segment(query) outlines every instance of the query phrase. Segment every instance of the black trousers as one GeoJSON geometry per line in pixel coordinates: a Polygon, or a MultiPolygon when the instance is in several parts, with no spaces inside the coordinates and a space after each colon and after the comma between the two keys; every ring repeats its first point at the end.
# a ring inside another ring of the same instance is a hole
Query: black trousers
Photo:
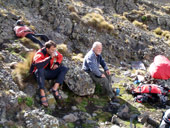
{"type": "Polygon", "coordinates": [[[47,69],[42,68],[37,70],[34,74],[36,77],[39,87],[39,89],[44,89],[45,85],[45,80],[55,80],[55,83],[63,84],[63,83],[65,76],[65,75],[69,69],[67,67],[61,66],[56,69],[55,70],[47,69]]]}
{"type": "Polygon", "coordinates": [[[25,37],[30,39],[31,40],[35,43],[39,44],[42,49],[43,45],[41,42],[42,41],[40,41],[35,37],[40,37],[41,39],[42,40],[46,42],[50,40],[49,39],[46,35],[40,34],[34,34],[30,33],[25,36],[25,37]]]}

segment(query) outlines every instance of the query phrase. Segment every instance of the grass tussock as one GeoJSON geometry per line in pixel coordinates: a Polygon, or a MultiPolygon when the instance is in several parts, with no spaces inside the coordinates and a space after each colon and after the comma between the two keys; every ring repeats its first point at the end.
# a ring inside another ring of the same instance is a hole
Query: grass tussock
{"type": "Polygon", "coordinates": [[[155,34],[161,37],[164,37],[166,41],[170,40],[170,31],[164,30],[163,30],[159,27],[154,30],[153,31],[155,34]]]}
{"type": "Polygon", "coordinates": [[[66,44],[58,44],[57,46],[57,50],[63,55],[69,57],[70,56],[70,52],[69,54],[67,46],[66,44]]]}
{"type": "Polygon", "coordinates": [[[0,14],[5,17],[7,16],[7,11],[3,9],[0,9],[0,14]]]}
{"type": "Polygon", "coordinates": [[[162,35],[163,32],[161,28],[159,27],[154,30],[155,34],[160,35],[162,35]]]}
{"type": "MultiPolygon", "coordinates": [[[[166,43],[170,46],[170,41],[169,39],[166,43]]],[[[170,59],[170,58],[169,57],[169,59],[170,59]]]]}
{"type": "Polygon", "coordinates": [[[77,13],[75,12],[71,12],[70,15],[71,18],[76,21],[79,22],[81,19],[77,13]]]}
{"type": "Polygon", "coordinates": [[[79,53],[80,54],[73,54],[72,59],[74,61],[79,62],[83,62],[83,54],[79,53]]]}
{"type": "Polygon", "coordinates": [[[67,6],[69,11],[72,12],[77,12],[75,7],[73,5],[69,5],[67,6]]]}
{"type": "Polygon", "coordinates": [[[165,8],[166,13],[170,14],[170,6],[163,6],[164,10],[165,8]]]}
{"type": "Polygon", "coordinates": [[[18,84],[20,89],[23,89],[25,87],[23,82],[29,77],[30,73],[29,74],[30,67],[32,63],[33,58],[35,54],[35,51],[31,52],[29,52],[26,56],[25,60],[24,61],[17,64],[16,67],[12,73],[12,75],[14,79],[18,84]]]}
{"type": "Polygon", "coordinates": [[[132,22],[134,23],[133,24],[138,27],[144,30],[147,30],[148,27],[146,27],[148,26],[136,20],[132,22]]]}
{"type": "Polygon", "coordinates": [[[103,31],[104,30],[108,32],[112,32],[114,30],[114,26],[105,20],[105,18],[99,14],[95,13],[90,13],[86,14],[86,15],[81,18],[83,19],[81,19],[84,24],[91,26],[95,28],[100,31],[103,31]]]}
{"type": "Polygon", "coordinates": [[[37,44],[36,44],[29,39],[25,37],[24,37],[20,39],[21,43],[25,46],[29,48],[35,49],[36,50],[40,49],[40,46],[37,44]]]}
{"type": "Polygon", "coordinates": [[[113,17],[119,18],[123,20],[127,20],[126,16],[124,15],[122,15],[115,13],[114,12],[113,17]]]}

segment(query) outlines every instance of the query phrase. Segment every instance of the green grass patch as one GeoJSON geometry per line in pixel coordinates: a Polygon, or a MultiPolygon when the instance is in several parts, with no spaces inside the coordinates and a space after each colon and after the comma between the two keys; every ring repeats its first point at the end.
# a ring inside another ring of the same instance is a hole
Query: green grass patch
{"type": "Polygon", "coordinates": [[[97,95],[101,95],[101,93],[103,90],[101,85],[100,84],[96,84],[95,93],[97,95]]]}
{"type": "MultiPolygon", "coordinates": [[[[137,128],[143,128],[144,126],[140,123],[138,123],[135,119],[133,122],[133,127],[135,123],[136,127],[137,128]]],[[[130,127],[130,121],[125,121],[125,125],[129,127],[130,127]]]]}
{"type": "Polygon", "coordinates": [[[33,99],[30,97],[18,97],[18,103],[20,104],[24,103],[25,104],[29,107],[31,107],[33,104],[33,99]]]}
{"type": "Polygon", "coordinates": [[[105,106],[107,104],[108,100],[108,98],[106,97],[101,97],[99,98],[88,98],[88,100],[93,102],[94,105],[101,106],[105,106]]]}
{"type": "Polygon", "coordinates": [[[47,114],[52,115],[52,110],[49,108],[47,108],[45,112],[47,114]]]}
{"type": "Polygon", "coordinates": [[[98,115],[94,117],[91,118],[94,120],[98,120],[99,122],[103,122],[110,121],[112,117],[112,114],[108,112],[104,112],[100,109],[99,109],[94,112],[98,115]]]}
{"type": "Polygon", "coordinates": [[[78,109],[84,112],[86,112],[86,108],[84,108],[88,105],[88,101],[87,98],[83,98],[83,99],[77,106],[78,109]]]}
{"type": "Polygon", "coordinates": [[[74,126],[74,123],[69,123],[67,124],[68,128],[74,128],[75,124],[74,126]]]}
{"type": "Polygon", "coordinates": [[[82,127],[85,128],[93,128],[97,125],[93,124],[82,124],[82,127]]]}
{"type": "Polygon", "coordinates": [[[144,23],[147,19],[147,17],[146,16],[142,16],[141,19],[144,23]]]}

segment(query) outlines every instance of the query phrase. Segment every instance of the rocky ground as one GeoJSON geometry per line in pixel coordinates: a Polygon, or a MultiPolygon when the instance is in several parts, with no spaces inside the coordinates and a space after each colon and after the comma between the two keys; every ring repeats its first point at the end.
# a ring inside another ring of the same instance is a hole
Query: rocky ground
{"type": "MultiPolygon", "coordinates": [[[[130,128],[130,118],[138,116],[138,120],[134,121],[138,128],[155,128],[161,120],[162,112],[169,108],[168,104],[163,108],[156,104],[142,104],[134,102],[134,97],[128,91],[129,87],[136,86],[134,83],[135,78],[139,75],[145,76],[149,66],[155,56],[161,54],[169,58],[170,52],[170,2],[167,0],[162,1],[130,0],[103,0],[105,1],[95,0],[92,1],[88,0],[31,0],[27,1],[19,0],[0,0],[0,90],[0,127],[5,128],[42,128],[46,127],[73,128],[130,128]],[[35,32],[45,34],[57,43],[57,48],[64,56],[63,64],[70,68],[65,80],[64,84],[61,88],[61,93],[64,99],[56,102],[49,90],[53,82],[48,80],[46,83],[49,107],[44,109],[39,103],[39,98],[37,92],[37,85],[33,78],[28,73],[30,63],[30,59],[33,54],[33,49],[38,49],[38,46],[33,44],[31,41],[25,38],[20,39],[16,37],[13,31],[14,24],[19,18],[23,19],[29,27],[31,27],[35,32]],[[115,102],[110,103],[107,97],[100,86],[94,84],[88,74],[81,70],[82,62],[84,56],[96,40],[103,42],[103,51],[102,55],[109,66],[112,76],[112,84],[113,88],[120,87],[119,103],[115,102]],[[145,65],[146,69],[144,70],[133,69],[131,63],[134,61],[140,61],[145,65]],[[29,56],[26,55],[30,52],[29,56]]],[[[169,81],[160,81],[165,85],[169,81]]],[[[149,79],[148,83],[154,82],[149,79]]]]}

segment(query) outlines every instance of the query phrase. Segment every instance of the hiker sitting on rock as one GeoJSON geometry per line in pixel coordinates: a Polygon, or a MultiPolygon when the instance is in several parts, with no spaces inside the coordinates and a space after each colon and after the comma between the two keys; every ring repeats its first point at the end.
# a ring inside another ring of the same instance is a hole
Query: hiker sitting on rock
{"type": "Polygon", "coordinates": [[[44,88],[45,84],[45,80],[55,80],[55,83],[51,90],[56,100],[62,98],[58,91],[59,85],[63,84],[64,78],[68,70],[68,68],[60,65],[62,61],[63,57],[57,50],[56,52],[56,43],[50,40],[49,41],[45,43],[45,47],[44,47],[36,52],[34,58],[33,57],[33,62],[31,68],[30,67],[30,72],[34,72],[33,73],[36,77],[39,86],[40,92],[40,96],[41,104],[46,107],[48,106],[48,103],[45,94],[44,88]]]}
{"type": "Polygon", "coordinates": [[[82,69],[88,73],[95,83],[98,83],[102,85],[106,90],[108,95],[111,99],[113,102],[115,99],[115,95],[112,90],[113,90],[111,86],[111,81],[110,72],[106,64],[101,55],[102,49],[102,43],[98,42],[94,42],[94,43],[91,50],[87,53],[84,59],[82,69]],[[100,71],[99,69],[99,65],[103,66],[104,72],[100,71]]]}
{"type": "Polygon", "coordinates": [[[42,49],[43,45],[37,38],[36,40],[36,37],[40,37],[42,40],[46,42],[49,41],[48,37],[46,35],[40,34],[35,34],[30,28],[25,25],[24,26],[24,21],[20,20],[19,19],[16,23],[16,26],[14,28],[15,33],[17,37],[25,37],[29,39],[35,43],[39,44],[42,49]]]}

